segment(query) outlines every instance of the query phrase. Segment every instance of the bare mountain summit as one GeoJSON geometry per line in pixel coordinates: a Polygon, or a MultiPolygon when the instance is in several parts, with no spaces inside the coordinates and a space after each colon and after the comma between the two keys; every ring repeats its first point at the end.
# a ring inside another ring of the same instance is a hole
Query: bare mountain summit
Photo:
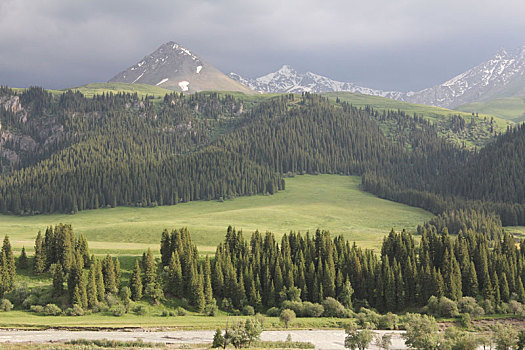
{"type": "Polygon", "coordinates": [[[156,51],[145,57],[139,62],[113,77],[109,82],[117,82],[153,85],[172,90],[186,92],[209,91],[238,91],[246,93],[253,93],[253,91],[223,74],[219,70],[196,55],[189,50],[174,42],[169,42],[159,47],[156,51]]]}

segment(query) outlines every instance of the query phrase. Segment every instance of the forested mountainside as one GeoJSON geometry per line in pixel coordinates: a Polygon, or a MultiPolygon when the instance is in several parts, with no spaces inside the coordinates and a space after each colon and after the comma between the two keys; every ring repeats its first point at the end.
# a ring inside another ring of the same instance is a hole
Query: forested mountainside
{"type": "Polygon", "coordinates": [[[0,180],[0,209],[6,213],[26,214],[74,211],[105,206],[132,205],[146,206],[171,204],[202,199],[215,199],[260,193],[271,193],[284,188],[283,175],[329,173],[361,175],[366,189],[383,197],[428,209],[437,214],[449,209],[472,208],[495,211],[506,225],[525,223],[524,194],[521,184],[524,168],[519,156],[523,147],[523,126],[509,132],[479,151],[473,151],[449,142],[438,133],[436,126],[419,116],[410,116],[401,111],[376,111],[371,108],[356,108],[344,102],[335,103],[314,94],[288,95],[246,103],[243,99],[217,93],[199,93],[187,96],[177,93],[169,94],[160,102],[127,94],[105,95],[86,98],[79,93],[68,92],[56,97],[37,87],[18,94],[4,87],[1,97],[4,101],[18,100],[16,108],[1,108],[3,171],[0,180]],[[18,138],[32,139],[35,147],[28,151],[21,142],[3,141],[18,138]],[[390,130],[387,138],[382,130],[387,123],[390,130]],[[50,125],[47,130],[33,125],[50,125]],[[393,132],[393,125],[399,125],[398,132],[393,132]]]}

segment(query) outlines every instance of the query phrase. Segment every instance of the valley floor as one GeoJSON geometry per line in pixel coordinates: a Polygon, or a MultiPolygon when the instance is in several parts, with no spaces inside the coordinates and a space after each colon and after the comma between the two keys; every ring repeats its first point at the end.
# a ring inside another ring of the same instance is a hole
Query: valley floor
{"type": "Polygon", "coordinates": [[[91,252],[101,254],[109,253],[114,254],[139,255],[150,246],[154,252],[158,251],[160,233],[165,229],[188,227],[194,241],[203,253],[214,253],[215,246],[223,240],[227,226],[232,225],[248,234],[258,229],[262,232],[271,231],[279,235],[294,230],[315,232],[317,228],[328,230],[334,235],[342,235],[364,248],[379,248],[383,238],[394,227],[398,230],[405,228],[412,230],[430,218],[432,214],[424,210],[382,199],[359,189],[361,178],[356,176],[322,175],[303,175],[286,179],[286,190],[270,196],[261,195],[231,199],[223,202],[213,201],[199,201],[152,208],[119,207],[83,211],[73,215],[62,214],[30,216],[0,216],[0,233],[9,235],[14,247],[20,250],[24,245],[28,252],[32,250],[37,232],[51,225],[62,223],[72,224],[75,233],[84,235],[89,241],[91,252]]]}

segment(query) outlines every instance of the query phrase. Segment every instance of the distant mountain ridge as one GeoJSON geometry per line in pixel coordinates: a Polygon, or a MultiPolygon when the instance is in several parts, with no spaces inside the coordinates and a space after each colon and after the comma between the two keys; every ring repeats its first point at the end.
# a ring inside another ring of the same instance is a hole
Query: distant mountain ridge
{"type": "Polygon", "coordinates": [[[306,92],[317,93],[346,91],[351,92],[386,97],[396,99],[403,93],[391,91],[385,91],[362,87],[352,83],[338,81],[310,72],[302,74],[297,72],[295,69],[288,65],[283,65],[278,71],[265,75],[255,79],[246,79],[235,73],[230,73],[229,76],[250,88],[256,91],[264,93],[297,93],[306,92]]]}
{"type": "Polygon", "coordinates": [[[254,90],[264,93],[338,92],[343,91],[386,97],[407,102],[449,108],[454,108],[463,104],[488,100],[493,98],[525,95],[525,47],[514,51],[501,50],[487,61],[439,85],[415,92],[384,91],[360,86],[350,82],[342,82],[309,72],[303,74],[299,73],[290,66],[284,65],[278,71],[253,79],[247,79],[235,73],[228,74],[231,78],[254,90]]]}
{"type": "Polygon", "coordinates": [[[109,82],[120,82],[134,84],[145,84],[157,86],[175,91],[190,92],[218,90],[223,91],[240,91],[246,93],[253,93],[250,89],[239,83],[231,79],[216,68],[199,57],[184,47],[172,41],[162,45],[155,51],[138,62],[110,79],[109,82]]]}

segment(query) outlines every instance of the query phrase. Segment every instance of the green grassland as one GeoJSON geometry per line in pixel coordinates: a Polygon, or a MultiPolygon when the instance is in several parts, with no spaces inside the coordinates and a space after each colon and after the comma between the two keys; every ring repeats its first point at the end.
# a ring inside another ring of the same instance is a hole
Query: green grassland
{"type": "Polygon", "coordinates": [[[476,103],[467,104],[457,107],[456,110],[465,112],[469,112],[489,114],[493,115],[515,122],[521,122],[525,121],[525,97],[509,97],[507,98],[500,98],[489,101],[476,103]]]}
{"type": "Polygon", "coordinates": [[[359,189],[360,177],[332,175],[303,175],[286,179],[286,190],[270,196],[262,195],[236,198],[222,202],[214,201],[201,201],[151,208],[122,207],[83,211],[73,215],[64,214],[29,216],[0,216],[0,234],[9,234],[14,247],[19,249],[24,245],[28,251],[32,249],[34,238],[39,230],[45,230],[46,226],[61,223],[72,224],[75,232],[84,234],[89,240],[91,250],[97,253],[139,254],[149,246],[158,251],[161,230],[183,227],[189,227],[193,239],[203,252],[214,252],[214,248],[224,237],[228,224],[240,229],[247,235],[256,230],[281,234],[294,230],[303,232],[314,231],[318,228],[329,230],[335,235],[340,234],[364,247],[373,248],[379,247],[384,236],[394,227],[399,230],[404,228],[411,229],[429,219],[433,215],[421,209],[381,199],[359,189]]]}
{"type": "MultiPolygon", "coordinates": [[[[106,329],[117,328],[135,328],[140,327],[151,328],[188,329],[215,329],[219,327],[223,328],[228,324],[247,318],[243,316],[229,316],[221,311],[215,318],[191,312],[184,316],[177,316],[165,317],[161,316],[163,310],[168,309],[164,306],[151,306],[145,302],[135,303],[145,306],[147,310],[146,315],[140,315],[130,312],[120,317],[116,317],[109,313],[97,313],[89,315],[79,316],[44,316],[26,311],[15,310],[1,313],[0,322],[0,328],[43,329],[51,327],[79,329],[102,328],[106,329]]],[[[346,320],[326,317],[317,318],[297,318],[291,326],[296,329],[342,328],[346,320]]],[[[279,329],[283,326],[278,317],[271,317],[265,316],[265,330],[279,329]]]]}

